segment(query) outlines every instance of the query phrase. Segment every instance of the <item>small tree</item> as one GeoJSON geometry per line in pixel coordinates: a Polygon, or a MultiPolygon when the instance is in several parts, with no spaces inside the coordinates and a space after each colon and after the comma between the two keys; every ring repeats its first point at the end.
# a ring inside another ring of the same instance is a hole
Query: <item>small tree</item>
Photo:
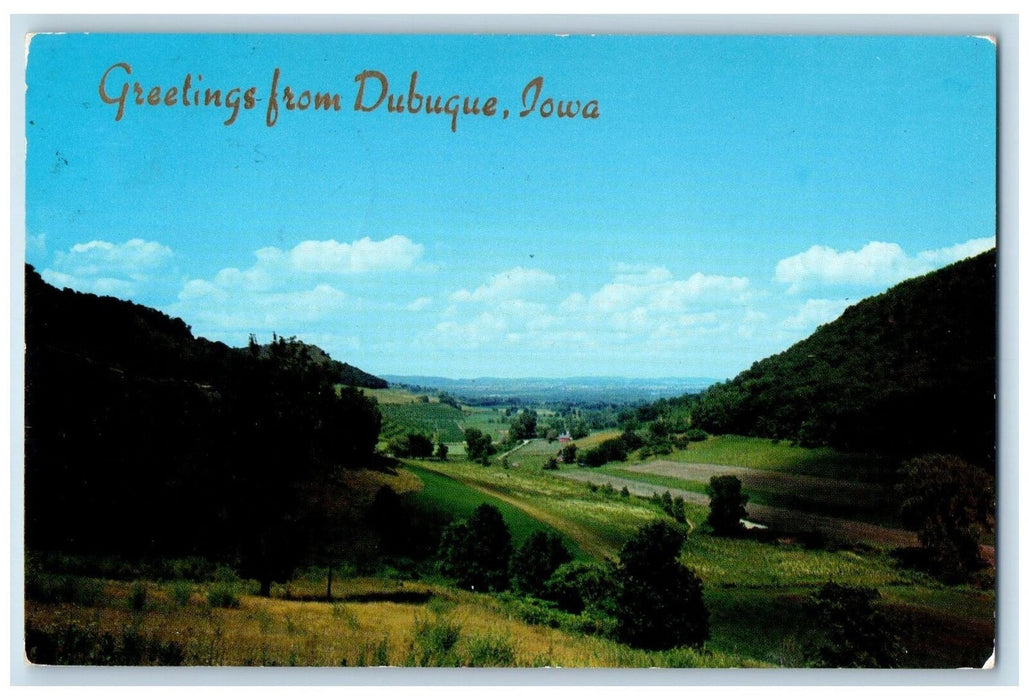
{"type": "Polygon", "coordinates": [[[448,526],[443,533],[439,550],[440,568],[443,574],[455,578],[461,587],[479,591],[506,590],[510,579],[509,566],[512,550],[510,532],[497,507],[487,504],[480,504],[467,521],[459,521],[448,526]]]}
{"type": "Polygon", "coordinates": [[[440,442],[436,447],[435,453],[434,455],[437,460],[442,461],[447,461],[447,458],[449,449],[446,443],[440,442]]]}
{"type": "Polygon", "coordinates": [[[902,500],[901,517],[906,527],[918,531],[919,538],[929,556],[931,568],[941,577],[951,580],[962,580],[971,572],[982,566],[979,546],[984,533],[991,531],[994,525],[995,496],[993,475],[955,456],[932,455],[907,462],[902,469],[903,482],[898,486],[902,500]]]}
{"type": "Polygon", "coordinates": [[[890,620],[879,608],[880,593],[874,588],[858,586],[845,586],[830,582],[812,595],[810,604],[819,628],[824,635],[824,642],[816,646],[814,653],[815,660],[819,665],[836,668],[842,667],[859,668],[890,668],[897,667],[904,650],[890,620]]]}
{"type": "Polygon", "coordinates": [[[666,520],[658,520],[643,526],[625,543],[620,552],[620,563],[615,573],[618,586],[616,602],[616,634],[620,641],[645,649],[665,649],[685,645],[699,648],[709,637],[709,616],[703,600],[701,581],[692,570],[680,563],[678,558],[686,537],[683,530],[666,520]]]}
{"type": "Polygon", "coordinates": [[[547,581],[558,567],[572,560],[571,555],[558,535],[535,530],[514,554],[511,563],[513,585],[517,591],[535,597],[543,597],[547,581]]]}
{"type": "Polygon", "coordinates": [[[707,520],[716,534],[721,535],[739,534],[744,529],[741,520],[747,517],[745,505],[750,498],[741,492],[741,483],[736,476],[712,476],[707,490],[710,497],[710,509],[707,520]]]}
{"type": "Polygon", "coordinates": [[[578,447],[573,443],[569,443],[560,450],[561,461],[566,464],[573,465],[576,463],[577,453],[578,447]]]}
{"type": "Polygon", "coordinates": [[[496,448],[493,444],[491,435],[485,434],[480,430],[476,428],[469,428],[465,430],[466,454],[470,460],[479,462],[485,466],[489,463],[489,457],[496,452],[496,448]]]}

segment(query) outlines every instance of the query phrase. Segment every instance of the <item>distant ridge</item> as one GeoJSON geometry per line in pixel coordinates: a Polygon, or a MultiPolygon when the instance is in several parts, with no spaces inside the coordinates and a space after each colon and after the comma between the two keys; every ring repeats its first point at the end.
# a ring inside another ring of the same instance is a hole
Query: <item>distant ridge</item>
{"type": "Polygon", "coordinates": [[[561,378],[509,378],[483,377],[459,379],[424,375],[386,375],[382,377],[391,383],[421,390],[439,390],[482,402],[511,400],[515,399],[536,402],[558,402],[563,401],[609,403],[642,402],[699,392],[715,383],[715,379],[691,377],[643,378],[576,376],[561,378]]]}
{"type": "Polygon", "coordinates": [[[911,279],[848,308],[838,320],[818,328],[814,334],[781,353],[757,362],[729,382],[712,386],[703,396],[694,417],[705,430],[791,440],[807,445],[831,445],[850,450],[874,451],[905,456],[935,452],[955,453],[990,468],[995,460],[997,368],[996,363],[996,250],[992,250],[920,277],[911,279]]]}

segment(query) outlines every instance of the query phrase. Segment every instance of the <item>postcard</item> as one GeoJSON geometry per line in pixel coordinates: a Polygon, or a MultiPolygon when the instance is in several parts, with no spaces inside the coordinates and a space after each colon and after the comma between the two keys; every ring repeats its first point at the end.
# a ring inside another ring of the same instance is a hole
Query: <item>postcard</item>
{"type": "Polygon", "coordinates": [[[973,35],[69,33],[36,33],[27,40],[25,111],[24,653],[30,667],[71,666],[593,669],[980,669],[991,664],[997,629],[997,41],[973,35]]]}

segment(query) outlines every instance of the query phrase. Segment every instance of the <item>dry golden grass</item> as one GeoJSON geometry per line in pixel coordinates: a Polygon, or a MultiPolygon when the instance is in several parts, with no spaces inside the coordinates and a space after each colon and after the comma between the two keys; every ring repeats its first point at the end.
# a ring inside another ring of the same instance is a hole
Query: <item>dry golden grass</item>
{"type": "MultiPolygon", "coordinates": [[[[644,667],[664,664],[661,658],[607,640],[524,623],[513,616],[502,602],[492,597],[466,592],[439,585],[357,578],[340,580],[336,595],[347,596],[404,592],[429,594],[428,603],[338,601],[330,603],[241,596],[239,608],[212,608],[206,601],[206,587],[197,585],[187,606],[176,606],[157,584],[148,585],[146,610],[130,611],[129,598],[134,583],[110,582],[106,585],[104,604],[95,607],[73,604],[46,604],[29,601],[26,606],[26,625],[40,630],[58,630],[71,626],[117,637],[130,630],[147,639],[181,644],[186,665],[267,666],[418,666],[425,650],[414,633],[418,622],[449,626],[459,630],[450,665],[467,666],[476,658],[473,646],[485,639],[493,640],[510,653],[512,667],[644,667]]],[[[683,658],[707,665],[739,665],[741,660],[683,652],[683,658]]],[[[301,584],[290,584],[295,594],[301,584]]]]}

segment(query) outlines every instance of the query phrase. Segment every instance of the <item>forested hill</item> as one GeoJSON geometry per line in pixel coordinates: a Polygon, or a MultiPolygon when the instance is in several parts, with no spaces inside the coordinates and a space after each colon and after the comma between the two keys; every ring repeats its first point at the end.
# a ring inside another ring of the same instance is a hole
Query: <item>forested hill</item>
{"type": "Polygon", "coordinates": [[[806,445],[830,445],[849,450],[871,451],[906,456],[935,452],[958,454],[989,468],[995,460],[996,408],[996,251],[992,250],[924,276],[911,279],[847,309],[841,317],[785,351],[758,362],[730,381],[713,386],[703,395],[693,421],[708,431],[793,440],[806,445]]]}
{"type": "MultiPolygon", "coordinates": [[[[183,321],[151,308],[119,299],[57,289],[46,283],[31,266],[26,266],[26,335],[32,337],[41,346],[122,371],[137,372],[152,376],[205,378],[217,373],[229,356],[244,353],[247,349],[230,348],[224,344],[193,336],[190,327],[183,321]]],[[[304,348],[312,362],[325,368],[337,382],[350,386],[380,388],[387,386],[386,381],[350,365],[333,359],[319,347],[291,340],[296,346],[304,348]]],[[[261,358],[268,358],[272,347],[270,343],[259,348],[261,358]]]]}
{"type": "MultiPolygon", "coordinates": [[[[328,367],[340,383],[350,386],[378,389],[388,387],[387,381],[364,371],[347,363],[334,360],[318,346],[296,341],[305,348],[309,357],[314,363],[328,367]]],[[[261,345],[260,352],[262,357],[267,357],[273,345],[261,345]]]]}
{"type": "Polygon", "coordinates": [[[312,483],[324,489],[338,469],[368,466],[377,443],[381,417],[374,402],[352,387],[339,388],[338,363],[313,359],[308,345],[278,337],[263,353],[255,344],[240,349],[194,337],[183,321],[129,302],[52,288],[30,267],[26,268],[25,459],[25,541],[30,548],[159,556],[199,554],[234,563],[265,583],[284,559],[321,545],[309,537],[316,514],[305,511],[312,483]]]}

